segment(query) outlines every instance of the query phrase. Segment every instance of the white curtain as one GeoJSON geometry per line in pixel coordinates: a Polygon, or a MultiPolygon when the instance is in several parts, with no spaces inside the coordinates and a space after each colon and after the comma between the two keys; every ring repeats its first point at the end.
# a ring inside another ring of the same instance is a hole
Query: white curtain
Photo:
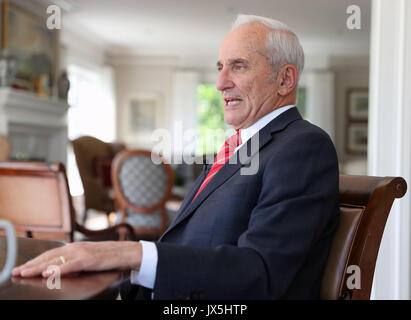
{"type": "MultiPolygon", "coordinates": [[[[73,64],[68,64],[68,73],[71,84],[71,88],[69,94],[69,101],[70,107],[68,115],[68,131],[69,139],[72,140],[84,135],[89,135],[110,143],[116,139],[116,119],[115,100],[113,82],[113,76],[111,68],[107,66],[88,68],[73,64]]],[[[83,189],[76,164],[74,155],[70,143],[68,149],[68,163],[67,167],[69,184],[72,195],[79,195],[83,193],[83,189]]]]}

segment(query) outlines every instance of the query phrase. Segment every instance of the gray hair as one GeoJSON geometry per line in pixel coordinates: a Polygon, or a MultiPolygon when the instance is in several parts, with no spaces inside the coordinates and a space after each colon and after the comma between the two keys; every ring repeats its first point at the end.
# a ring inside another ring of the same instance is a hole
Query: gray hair
{"type": "Polygon", "coordinates": [[[241,25],[256,22],[262,23],[270,29],[266,44],[267,54],[273,73],[273,80],[275,79],[280,68],[286,64],[292,64],[297,68],[298,74],[298,79],[299,79],[304,67],[304,52],[297,36],[287,25],[279,21],[260,16],[239,14],[237,17],[232,26],[232,30],[241,25]]]}

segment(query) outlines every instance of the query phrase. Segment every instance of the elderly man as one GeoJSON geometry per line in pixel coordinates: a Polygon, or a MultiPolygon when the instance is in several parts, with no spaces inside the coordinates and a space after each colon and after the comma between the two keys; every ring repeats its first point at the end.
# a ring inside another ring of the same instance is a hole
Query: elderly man
{"type": "Polygon", "coordinates": [[[62,274],[80,271],[118,269],[131,271],[130,281],[122,291],[123,298],[150,297],[156,299],[307,299],[318,298],[322,274],[338,219],[338,165],[335,149],[328,135],[319,128],[302,119],[295,106],[298,79],[303,69],[304,55],[296,35],[286,26],[280,22],[261,17],[239,15],[232,30],[222,42],[217,63],[219,74],[216,86],[223,96],[225,121],[236,129],[237,133],[228,140],[216,157],[212,166],[206,168],[189,193],[174,221],[158,242],[122,242],[76,243],[50,251],[15,269],[14,276],[30,277],[41,274],[47,278],[47,265],[60,265],[62,274]],[[242,174],[242,168],[247,165],[241,161],[230,161],[249,148],[251,161],[258,159],[258,169],[252,174],[242,174]],[[252,142],[258,135],[258,147],[253,151],[252,142]]]}

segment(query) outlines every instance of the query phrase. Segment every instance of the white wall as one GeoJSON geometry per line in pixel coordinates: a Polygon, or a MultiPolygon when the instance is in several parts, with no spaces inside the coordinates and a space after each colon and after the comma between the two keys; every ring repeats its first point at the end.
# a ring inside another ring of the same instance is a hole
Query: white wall
{"type": "Polygon", "coordinates": [[[301,84],[307,89],[306,108],[306,116],[307,120],[318,126],[328,133],[333,141],[335,136],[334,119],[334,74],[331,72],[326,70],[322,71],[318,71],[308,70],[304,75],[301,84]]]}
{"type": "Polygon", "coordinates": [[[63,26],[60,32],[60,69],[65,69],[68,64],[74,64],[93,70],[101,67],[106,64],[106,47],[101,43],[94,40],[91,36],[86,33],[81,34],[76,30],[70,28],[69,26],[63,26]]]}
{"type": "Polygon", "coordinates": [[[346,93],[349,88],[367,88],[369,77],[369,56],[339,56],[317,55],[307,55],[305,67],[299,84],[307,88],[307,119],[319,126],[329,133],[335,144],[341,165],[346,169],[345,173],[350,174],[366,174],[366,155],[351,155],[346,152],[345,140],[346,118],[346,93]]]}
{"type": "Polygon", "coordinates": [[[80,33],[74,28],[70,28],[72,24],[68,23],[61,28],[60,37],[60,60],[59,69],[68,71],[69,67],[77,67],[85,73],[90,73],[95,80],[95,88],[101,93],[95,99],[91,99],[90,106],[90,112],[96,114],[95,110],[101,110],[103,116],[99,120],[105,126],[104,133],[101,129],[96,131],[90,130],[86,130],[85,134],[91,134],[105,141],[113,141],[117,139],[116,119],[117,113],[116,103],[115,99],[114,76],[112,68],[107,63],[106,52],[106,48],[104,44],[87,33],[80,33]]]}
{"type": "Polygon", "coordinates": [[[200,78],[198,72],[192,71],[175,71],[173,79],[173,113],[172,117],[173,121],[173,130],[172,134],[173,140],[172,151],[175,155],[184,154],[190,155],[195,153],[195,145],[190,143],[193,136],[189,136],[190,130],[197,129],[197,108],[198,104],[197,97],[197,89],[200,82],[200,78]]]}
{"type": "Polygon", "coordinates": [[[155,122],[155,129],[160,128],[172,129],[172,120],[173,116],[172,101],[173,97],[172,92],[173,81],[175,66],[174,60],[169,58],[153,58],[133,57],[124,58],[118,57],[110,57],[109,61],[112,65],[114,70],[115,84],[117,100],[117,132],[119,140],[123,141],[131,147],[150,149],[153,143],[149,141],[139,141],[135,140],[128,134],[129,130],[128,113],[128,105],[130,98],[140,95],[152,95],[158,97],[159,104],[156,111],[155,122]]]}
{"type": "Polygon", "coordinates": [[[335,143],[339,157],[340,162],[364,160],[365,162],[366,156],[364,155],[353,155],[347,154],[345,145],[346,143],[345,131],[347,124],[346,113],[347,103],[346,98],[347,90],[350,88],[368,88],[369,76],[369,57],[357,56],[359,57],[332,57],[330,61],[330,68],[335,76],[335,129],[336,127],[335,143]]]}

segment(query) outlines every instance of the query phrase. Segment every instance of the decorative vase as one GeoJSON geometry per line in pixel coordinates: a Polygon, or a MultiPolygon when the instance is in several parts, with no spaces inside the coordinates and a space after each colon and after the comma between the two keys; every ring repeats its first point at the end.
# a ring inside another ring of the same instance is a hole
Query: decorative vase
{"type": "Polygon", "coordinates": [[[70,82],[68,78],[67,73],[66,71],[63,71],[60,76],[57,82],[58,88],[58,95],[59,99],[66,101],[67,101],[68,97],[68,93],[70,88],[70,82]]]}
{"type": "Polygon", "coordinates": [[[2,49],[0,52],[0,87],[5,87],[10,86],[13,81],[15,75],[16,69],[16,63],[14,58],[8,53],[7,49],[2,49]]]}

